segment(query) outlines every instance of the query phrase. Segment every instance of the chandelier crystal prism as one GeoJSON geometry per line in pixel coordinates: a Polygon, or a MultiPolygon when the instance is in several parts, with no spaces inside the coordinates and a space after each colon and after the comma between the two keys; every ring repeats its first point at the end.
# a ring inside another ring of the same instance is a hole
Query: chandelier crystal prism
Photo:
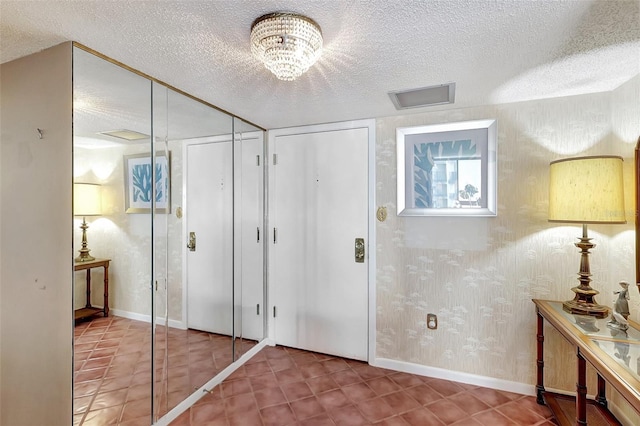
{"type": "Polygon", "coordinates": [[[271,71],[278,79],[286,81],[294,80],[308,70],[317,60],[321,54],[323,42],[321,30],[318,24],[311,19],[295,13],[279,12],[265,15],[255,19],[251,29],[251,50],[253,55],[264,63],[265,67],[271,71]]]}

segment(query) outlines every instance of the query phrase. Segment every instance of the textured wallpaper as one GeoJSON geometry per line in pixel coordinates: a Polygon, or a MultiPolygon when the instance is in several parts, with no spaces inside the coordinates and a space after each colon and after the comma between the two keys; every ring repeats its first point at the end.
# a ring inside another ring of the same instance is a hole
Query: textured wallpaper
{"type": "MultiPolygon", "coordinates": [[[[618,154],[625,158],[628,225],[591,225],[589,231],[597,246],[591,255],[592,285],[601,292],[597,301],[611,306],[618,280],[634,281],[634,258],[633,159],[635,143],[640,133],[638,95],[640,91],[639,77],[614,92],[496,106],[444,111],[378,119],[376,141],[377,206],[387,206],[389,217],[384,223],[377,222],[377,357],[397,360],[522,383],[535,384],[535,310],[531,298],[566,300],[573,298],[571,287],[578,285],[579,251],[573,244],[581,234],[581,226],[563,226],[547,222],[549,162],[557,159],[579,155],[618,154]],[[396,128],[477,119],[498,119],[498,216],[491,218],[398,217],[396,206],[396,128]],[[438,314],[439,326],[435,331],[426,329],[426,313],[438,314]]],[[[573,357],[561,351],[547,364],[547,386],[574,390],[575,379],[564,373],[575,370],[573,357]]],[[[631,297],[632,319],[640,320],[640,294],[634,289],[631,297]]]]}

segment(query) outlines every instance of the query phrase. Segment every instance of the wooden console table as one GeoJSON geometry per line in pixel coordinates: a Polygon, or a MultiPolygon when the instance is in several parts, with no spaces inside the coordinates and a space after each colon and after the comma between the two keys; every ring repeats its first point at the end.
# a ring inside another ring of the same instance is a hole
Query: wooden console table
{"type": "Polygon", "coordinates": [[[98,313],[103,313],[105,318],[109,315],[108,294],[108,282],[109,284],[108,273],[110,259],[96,259],[95,260],[79,262],[74,262],[74,271],[86,270],[86,304],[84,308],[75,310],[75,320],[77,320],[92,316],[98,313]],[[103,308],[96,308],[91,305],[91,269],[100,267],[104,268],[104,283],[103,304],[103,308]]]}
{"type": "Polygon", "coordinates": [[[548,405],[560,425],[608,424],[621,425],[608,410],[605,391],[606,383],[613,387],[640,414],[640,325],[630,321],[629,329],[625,331],[615,330],[606,326],[610,318],[599,319],[589,316],[571,314],[563,310],[561,302],[538,300],[534,299],[537,313],[537,403],[548,405]],[[576,354],[577,372],[576,397],[546,392],[544,386],[544,323],[545,319],[573,346],[576,354]],[[596,370],[598,381],[597,395],[595,400],[587,400],[586,367],[587,362],[596,370]]]}

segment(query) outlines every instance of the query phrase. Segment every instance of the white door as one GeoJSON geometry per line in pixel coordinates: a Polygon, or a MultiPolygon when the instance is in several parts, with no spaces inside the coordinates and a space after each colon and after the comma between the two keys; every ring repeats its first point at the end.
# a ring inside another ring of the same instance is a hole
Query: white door
{"type": "Polygon", "coordinates": [[[282,130],[270,135],[270,149],[275,155],[275,164],[271,170],[271,223],[270,284],[271,303],[275,309],[274,336],[277,344],[356,359],[366,360],[368,352],[368,192],[368,149],[370,126],[341,130],[317,131],[282,130]],[[357,237],[365,240],[364,263],[355,262],[355,245],[357,237]]]}
{"type": "Polygon", "coordinates": [[[185,216],[188,242],[192,234],[195,239],[195,248],[188,249],[186,262],[187,292],[187,327],[219,334],[232,335],[233,303],[233,171],[232,141],[226,141],[206,143],[189,143],[186,147],[186,195],[185,216]]]}

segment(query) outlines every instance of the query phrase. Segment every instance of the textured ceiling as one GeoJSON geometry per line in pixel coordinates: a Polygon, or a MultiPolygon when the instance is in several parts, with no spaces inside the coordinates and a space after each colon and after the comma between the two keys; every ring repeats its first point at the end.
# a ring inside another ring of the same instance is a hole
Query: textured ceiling
{"type": "Polygon", "coordinates": [[[0,1],[0,62],[5,62],[65,41],[76,41],[204,100],[266,128],[398,115],[386,92],[456,82],[456,104],[412,110],[421,111],[521,101],[612,90],[640,73],[640,1],[462,0],[435,1],[417,0],[309,0],[109,1],[0,1]],[[315,66],[295,82],[279,81],[251,56],[248,37],[252,20],[273,11],[295,11],[309,16],[321,25],[325,42],[324,54],[315,66]]]}

